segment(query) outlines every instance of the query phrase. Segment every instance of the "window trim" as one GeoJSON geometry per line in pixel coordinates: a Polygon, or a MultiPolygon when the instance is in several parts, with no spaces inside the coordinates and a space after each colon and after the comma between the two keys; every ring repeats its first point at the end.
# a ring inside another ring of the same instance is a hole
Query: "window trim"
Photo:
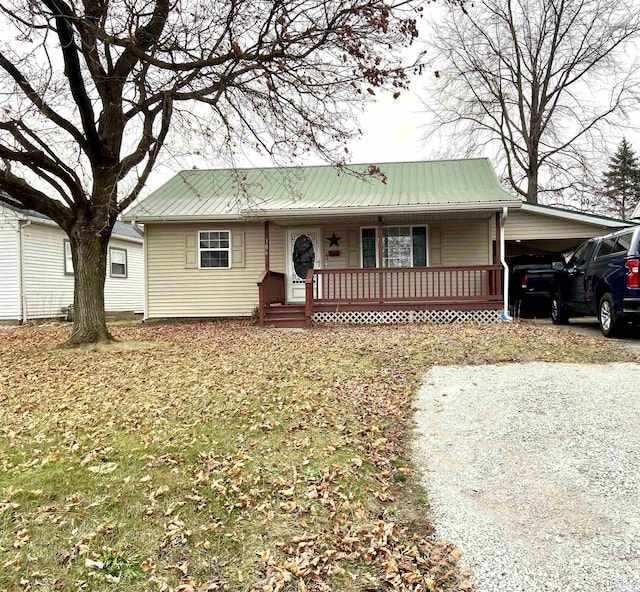
{"type": "Polygon", "coordinates": [[[67,276],[73,276],[75,272],[73,267],[73,263],[71,247],[70,240],[68,239],[63,239],[63,253],[64,275],[67,276]],[[69,270],[68,261],[71,265],[71,268],[69,270]],[[67,247],[68,246],[69,253],[67,256],[67,247]]]}
{"type": "Polygon", "coordinates": [[[126,279],[128,276],[128,256],[127,249],[118,247],[109,247],[109,263],[110,277],[115,278],[126,279]],[[113,262],[112,253],[115,251],[124,253],[124,262],[125,270],[124,274],[114,273],[113,270],[113,262]]]}
{"type": "Polygon", "coordinates": [[[199,230],[197,237],[198,259],[198,269],[211,270],[227,270],[232,269],[232,234],[230,230],[216,229],[211,229],[209,230],[199,230]],[[228,233],[228,248],[201,248],[200,243],[200,238],[202,233],[212,233],[210,232],[224,233],[228,233]],[[221,252],[225,250],[228,254],[228,266],[224,267],[216,267],[202,266],[202,258],[201,256],[202,252],[221,252]]]}
{"type": "MultiPolygon", "coordinates": [[[[362,269],[381,269],[378,266],[379,259],[378,238],[378,227],[369,225],[370,226],[361,226],[359,231],[360,249],[360,264],[362,269]],[[373,229],[375,232],[375,244],[376,256],[375,254],[376,266],[373,268],[364,268],[364,253],[362,235],[362,231],[366,229],[373,229]]],[[[413,243],[413,229],[417,227],[425,229],[425,241],[426,251],[425,255],[426,267],[430,267],[429,248],[429,234],[428,225],[426,224],[395,224],[383,225],[383,228],[397,228],[406,227],[410,228],[411,236],[411,268],[422,268],[413,265],[414,258],[413,243]]],[[[383,265],[382,269],[401,269],[403,268],[384,267],[383,265]]]]}

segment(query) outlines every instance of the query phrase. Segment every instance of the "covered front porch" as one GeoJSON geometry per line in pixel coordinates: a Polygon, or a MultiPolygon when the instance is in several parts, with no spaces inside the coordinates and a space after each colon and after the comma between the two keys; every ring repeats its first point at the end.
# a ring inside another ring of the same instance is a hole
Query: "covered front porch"
{"type": "Polygon", "coordinates": [[[331,232],[335,225],[326,221],[317,227],[307,220],[307,230],[290,225],[284,230],[286,257],[285,271],[271,269],[271,236],[273,221],[264,221],[265,268],[258,280],[258,318],[261,325],[288,327],[307,327],[313,322],[394,323],[433,321],[448,322],[460,320],[499,321],[504,308],[503,279],[503,212],[476,213],[454,218],[460,228],[480,226],[482,239],[469,248],[480,251],[468,265],[447,264],[441,220],[412,217],[412,221],[379,217],[374,221],[352,222],[339,233],[331,232]],[[357,256],[343,256],[346,249],[354,250],[357,256]],[[346,248],[341,241],[346,238],[337,234],[349,236],[346,248]],[[351,247],[357,239],[357,249],[351,247]],[[477,259],[484,259],[484,263],[478,264],[477,259]]]}

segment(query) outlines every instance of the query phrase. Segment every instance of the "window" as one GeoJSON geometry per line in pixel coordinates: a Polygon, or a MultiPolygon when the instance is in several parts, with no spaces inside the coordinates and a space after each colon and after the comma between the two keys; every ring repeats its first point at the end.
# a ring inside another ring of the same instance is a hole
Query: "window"
{"type": "Polygon", "coordinates": [[[200,231],[198,240],[199,258],[199,268],[231,268],[230,245],[230,231],[200,231]]]}
{"type": "Polygon", "coordinates": [[[626,252],[630,251],[633,234],[633,232],[629,232],[621,235],[619,235],[616,245],[615,252],[626,252]]]}
{"type": "Polygon", "coordinates": [[[579,267],[585,265],[590,258],[596,244],[594,241],[590,241],[585,243],[575,252],[570,261],[570,265],[575,267],[579,267]]]}
{"type": "Polygon", "coordinates": [[[73,275],[74,273],[72,254],[70,242],[68,239],[64,239],[63,243],[64,245],[64,275],[73,275]]]}
{"type": "Polygon", "coordinates": [[[600,245],[600,247],[597,253],[596,258],[600,258],[612,253],[615,245],[616,237],[608,237],[603,239],[600,245]]]}
{"type": "MultiPolygon", "coordinates": [[[[427,265],[427,230],[425,226],[389,226],[383,227],[382,236],[382,261],[383,267],[397,268],[402,267],[423,267],[427,265]]],[[[377,228],[361,228],[362,268],[377,268],[377,228]]]]}
{"type": "Polygon", "coordinates": [[[114,277],[127,278],[127,251],[124,249],[114,248],[110,248],[109,252],[110,256],[110,276],[114,277]]]}

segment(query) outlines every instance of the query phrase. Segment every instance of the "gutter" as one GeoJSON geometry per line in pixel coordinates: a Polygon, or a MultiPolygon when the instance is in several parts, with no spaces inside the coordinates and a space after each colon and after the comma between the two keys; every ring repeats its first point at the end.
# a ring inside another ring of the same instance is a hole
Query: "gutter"
{"type": "Polygon", "coordinates": [[[500,258],[503,269],[503,287],[504,285],[503,296],[504,300],[503,305],[502,320],[508,322],[512,322],[513,319],[509,311],[509,271],[505,256],[505,225],[508,214],[508,207],[504,207],[500,219],[500,252],[501,256],[500,258]]]}
{"type": "MultiPolygon", "coordinates": [[[[61,228],[56,222],[50,219],[46,218],[40,218],[28,216],[24,218],[29,224],[33,223],[35,224],[39,224],[50,227],[61,228]]],[[[140,244],[144,243],[141,235],[139,238],[132,237],[127,235],[123,235],[115,233],[112,233],[112,238],[119,240],[140,244]]]]}
{"type": "Polygon", "coordinates": [[[135,216],[123,217],[123,221],[142,222],[185,222],[218,220],[222,221],[229,220],[243,221],[279,218],[299,218],[313,216],[348,216],[398,214],[434,213],[451,212],[475,212],[484,211],[488,212],[503,211],[508,208],[517,209],[522,208],[522,200],[510,202],[501,201],[477,203],[421,204],[394,206],[332,207],[298,208],[251,210],[243,210],[238,213],[230,214],[216,214],[192,216],[188,215],[153,216],[135,216]]]}

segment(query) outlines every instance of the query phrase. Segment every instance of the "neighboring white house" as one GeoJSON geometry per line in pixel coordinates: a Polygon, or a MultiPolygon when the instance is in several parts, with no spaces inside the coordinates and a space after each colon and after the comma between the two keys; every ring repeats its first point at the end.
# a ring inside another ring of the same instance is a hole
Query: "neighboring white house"
{"type": "MultiPolygon", "coordinates": [[[[18,210],[0,203],[0,323],[18,323],[33,319],[50,318],[62,316],[61,308],[73,303],[74,287],[73,268],[69,241],[64,231],[46,216],[30,210],[18,210]]],[[[137,229],[117,221],[109,244],[105,288],[105,310],[109,313],[142,312],[144,307],[144,292],[143,239],[137,229]]]]}

